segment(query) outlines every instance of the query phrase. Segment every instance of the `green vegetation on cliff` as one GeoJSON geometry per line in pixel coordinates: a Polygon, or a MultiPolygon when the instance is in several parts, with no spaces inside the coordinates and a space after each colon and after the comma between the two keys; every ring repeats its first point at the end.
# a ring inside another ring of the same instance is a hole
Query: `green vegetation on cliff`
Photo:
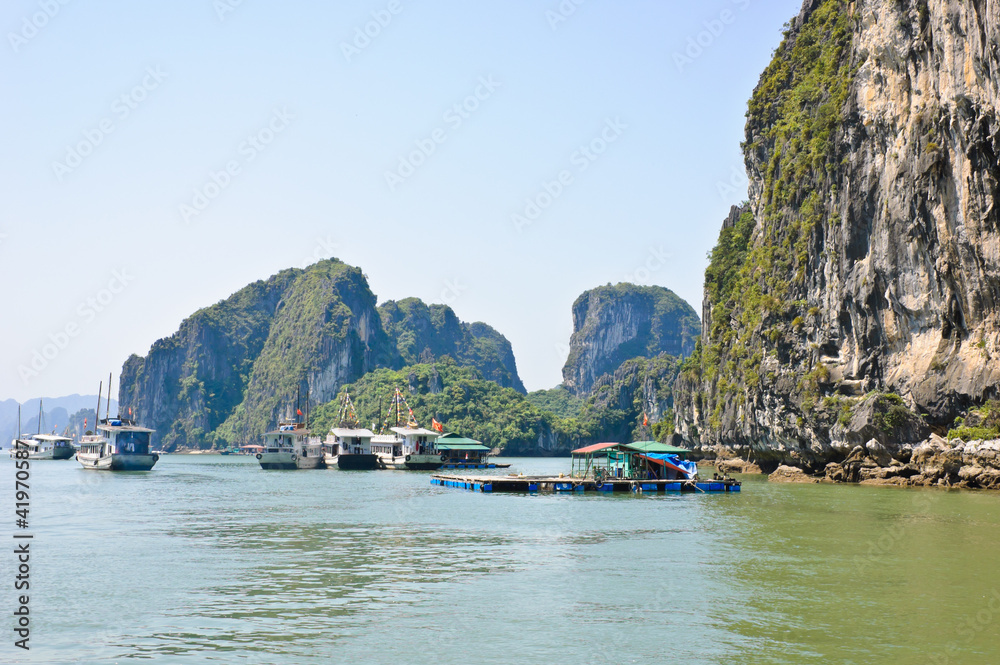
{"type": "Polygon", "coordinates": [[[703,435],[706,429],[717,436],[763,382],[773,386],[778,375],[761,371],[768,355],[785,364],[806,367],[787,389],[805,417],[822,415],[816,408],[830,374],[823,365],[810,359],[788,357],[819,310],[807,303],[805,277],[829,212],[821,196],[833,187],[840,164],[839,140],[846,100],[854,72],[850,63],[852,31],[849,3],[842,0],[821,0],[796,30],[789,29],[748,104],[746,152],[748,163],[759,164],[764,172],[751,176],[763,182],[760,197],[738,209],[735,223],[723,227],[706,271],[705,291],[711,319],[703,323],[703,342],[681,368],[681,387],[687,419],[697,410],[703,435]]]}
{"type": "Polygon", "coordinates": [[[336,260],[327,260],[313,265],[295,281],[284,295],[271,324],[267,340],[253,364],[252,373],[241,403],[215,434],[230,443],[247,441],[273,426],[283,417],[287,417],[297,395],[304,401],[309,388],[321,399],[326,391],[332,394],[340,384],[355,379],[378,364],[388,362],[390,342],[377,324],[376,301],[360,269],[336,260]]]}
{"type": "Polygon", "coordinates": [[[440,304],[428,305],[416,298],[407,298],[399,301],[388,301],[378,307],[383,327],[390,339],[395,340],[398,357],[390,366],[397,368],[418,363],[428,363],[447,354],[460,365],[474,367],[481,371],[484,377],[523,393],[524,388],[518,375],[512,348],[508,340],[493,328],[481,322],[463,323],[449,306],[440,304]]]}
{"type": "Polygon", "coordinates": [[[628,283],[602,286],[583,293],[573,304],[573,331],[568,357],[563,369],[564,388],[579,396],[587,396],[601,375],[613,372],[626,361],[633,358],[651,358],[663,353],[679,357],[688,355],[692,352],[701,324],[697,314],[689,304],[670,290],[659,286],[640,286],[628,283]]]}
{"type": "Polygon", "coordinates": [[[119,390],[123,408],[133,407],[143,423],[155,429],[154,442],[165,449],[220,447],[252,441],[283,417],[290,417],[297,393],[303,405],[308,394],[313,404],[334,398],[341,386],[378,367],[396,368],[445,356],[478,369],[486,379],[523,391],[509,341],[485,323],[462,323],[448,306],[425,304],[414,297],[378,307],[362,271],[336,259],[322,260],[303,270],[290,269],[242,289],[225,300],[201,310],[184,320],[176,334],[157,341],[146,357],[131,356],[123,366],[119,390]]]}
{"type": "Polygon", "coordinates": [[[544,411],[548,411],[559,417],[566,418],[573,418],[578,416],[586,400],[575,395],[560,385],[553,389],[533,391],[527,394],[526,399],[533,405],[544,411]]]}
{"type": "Polygon", "coordinates": [[[989,440],[1000,439],[1000,400],[991,400],[980,407],[971,409],[967,415],[956,419],[953,427],[948,433],[948,439],[960,439],[967,442],[975,440],[989,440]]]}
{"type": "MultiPolygon", "coordinates": [[[[481,441],[490,446],[502,449],[509,454],[537,454],[541,451],[564,452],[583,436],[584,432],[572,421],[561,419],[530,404],[525,396],[512,388],[503,388],[493,381],[484,379],[477,369],[457,365],[450,357],[444,357],[434,364],[417,364],[398,370],[376,369],[341,390],[350,394],[363,426],[378,425],[385,417],[394,388],[400,388],[420,425],[429,429],[432,417],[443,423],[446,429],[481,441]]],[[[313,412],[311,425],[317,431],[324,432],[334,425],[339,411],[339,398],[317,408],[313,412]]]]}

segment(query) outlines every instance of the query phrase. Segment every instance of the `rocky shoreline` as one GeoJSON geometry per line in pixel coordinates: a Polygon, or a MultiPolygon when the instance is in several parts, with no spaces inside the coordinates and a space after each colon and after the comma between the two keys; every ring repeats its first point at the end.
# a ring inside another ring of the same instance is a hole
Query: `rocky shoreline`
{"type": "Polygon", "coordinates": [[[828,482],[870,485],[941,487],[1000,490],[1000,440],[973,441],[951,440],[932,434],[927,439],[915,444],[887,446],[875,439],[854,447],[842,461],[828,461],[821,475],[812,469],[783,464],[771,469],[767,463],[759,464],[755,461],[724,457],[730,450],[720,449],[714,452],[720,454],[712,461],[707,455],[705,460],[724,473],[768,474],[768,479],[773,482],[828,482]]]}

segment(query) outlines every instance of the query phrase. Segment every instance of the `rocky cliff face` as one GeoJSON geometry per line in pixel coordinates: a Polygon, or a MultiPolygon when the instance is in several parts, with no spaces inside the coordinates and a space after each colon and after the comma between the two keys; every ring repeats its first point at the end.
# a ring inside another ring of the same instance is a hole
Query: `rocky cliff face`
{"type": "Polygon", "coordinates": [[[564,386],[574,394],[585,395],[591,392],[598,378],[605,374],[612,373],[627,360],[638,357],[649,358],[665,353],[679,357],[691,355],[700,326],[697,315],[690,305],[666,288],[656,286],[644,287],[625,283],[596,288],[581,295],[572,306],[574,330],[571,338],[569,356],[563,370],[564,386]]]}
{"type": "Polygon", "coordinates": [[[398,301],[388,301],[378,307],[382,325],[389,337],[395,340],[398,354],[393,365],[395,369],[418,363],[430,363],[446,355],[463,365],[477,368],[486,379],[494,381],[504,387],[511,387],[525,394],[525,389],[519,377],[510,342],[491,326],[480,322],[462,323],[450,307],[438,304],[427,305],[415,297],[398,301]]]}
{"type": "Polygon", "coordinates": [[[253,364],[267,340],[275,312],[282,296],[301,274],[301,270],[286,270],[265,281],[256,282],[242,289],[226,300],[201,310],[184,320],[175,335],[156,341],[145,358],[134,354],[125,361],[120,378],[119,395],[123,414],[131,407],[136,418],[145,425],[156,430],[155,438],[166,450],[179,446],[198,447],[205,436],[215,431],[241,402],[253,369],[253,364]]]}
{"type": "Polygon", "coordinates": [[[293,417],[296,395],[305,411],[306,397],[313,406],[334,399],[340,388],[378,367],[401,367],[409,362],[408,354],[450,355],[458,364],[476,367],[487,378],[523,391],[509,342],[488,325],[461,323],[449,307],[427,306],[415,298],[382,306],[383,317],[361,271],[332,258],[301,270],[286,270],[264,281],[251,284],[224,301],[195,313],[183,322],[176,334],[156,342],[146,357],[131,356],[124,365],[120,381],[121,413],[130,407],[142,423],[157,430],[154,441],[169,451],[177,447],[203,447],[253,441],[280,419],[293,417]]]}
{"type": "Polygon", "coordinates": [[[304,410],[307,395],[311,404],[321,404],[334,399],[342,386],[391,359],[391,343],[382,328],[376,308],[376,299],[360,269],[332,260],[315,264],[298,277],[285,292],[278,303],[264,344],[254,361],[242,402],[220,427],[219,432],[227,441],[246,442],[253,440],[280,420],[294,417],[294,404],[298,396],[304,410]]]}
{"type": "Polygon", "coordinates": [[[249,285],[226,300],[195,313],[183,322],[177,333],[154,344],[146,358],[132,355],[123,366],[119,389],[123,413],[132,406],[142,423],[157,430],[156,438],[165,449],[247,441],[290,414],[298,392],[304,405],[307,392],[313,403],[333,398],[341,385],[390,357],[391,347],[379,324],[374,298],[359,270],[332,259],[315,264],[306,270],[286,270],[269,279],[249,285]]]}
{"type": "Polygon", "coordinates": [[[755,456],[819,466],[852,450],[843,433],[863,395],[875,390],[896,394],[932,427],[946,427],[964,408],[997,394],[1000,378],[1000,238],[1000,3],[995,0],[806,0],[750,100],[744,148],[751,196],[746,209],[736,210],[724,226],[707,271],[702,343],[676,383],[678,430],[691,445],[753,448],[755,456]]]}

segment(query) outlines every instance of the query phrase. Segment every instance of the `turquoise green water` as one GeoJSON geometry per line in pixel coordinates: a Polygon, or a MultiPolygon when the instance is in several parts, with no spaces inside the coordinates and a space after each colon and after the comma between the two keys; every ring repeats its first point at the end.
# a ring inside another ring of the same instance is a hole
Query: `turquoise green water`
{"type": "MultiPolygon", "coordinates": [[[[530,662],[645,663],[1000,663],[1000,494],[817,485],[776,485],[747,477],[742,495],[627,496],[487,495],[430,486],[428,474],[409,472],[262,472],[252,457],[165,456],[150,474],[84,472],[74,461],[32,463],[31,652],[15,649],[12,619],[0,645],[2,663],[330,663],[491,663],[530,662]]],[[[15,606],[13,547],[0,556],[0,605],[9,618],[15,606]]],[[[514,470],[547,474],[568,470],[568,459],[514,460],[514,470]]],[[[5,459],[0,464],[10,521],[0,535],[13,543],[13,464],[5,459]]]]}

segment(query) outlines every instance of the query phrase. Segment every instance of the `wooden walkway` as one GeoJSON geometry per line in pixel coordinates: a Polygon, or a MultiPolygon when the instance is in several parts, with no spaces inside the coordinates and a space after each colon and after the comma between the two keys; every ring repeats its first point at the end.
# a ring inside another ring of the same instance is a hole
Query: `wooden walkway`
{"type": "Polygon", "coordinates": [[[495,475],[454,475],[437,473],[430,476],[432,485],[482,492],[564,492],[568,493],[585,492],[636,492],[649,493],[664,492],[729,493],[742,491],[740,481],[732,479],[692,480],[638,480],[606,479],[601,482],[590,479],[571,478],[567,477],[495,475]]]}

